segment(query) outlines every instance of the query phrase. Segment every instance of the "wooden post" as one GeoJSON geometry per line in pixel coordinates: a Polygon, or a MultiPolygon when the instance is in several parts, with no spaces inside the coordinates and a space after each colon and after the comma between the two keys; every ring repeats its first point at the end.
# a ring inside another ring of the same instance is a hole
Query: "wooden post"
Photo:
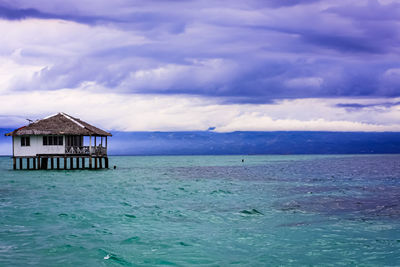
{"type": "Polygon", "coordinates": [[[82,157],[82,169],[85,169],[85,157],[82,157]]]}
{"type": "MultiPolygon", "coordinates": [[[[89,149],[89,153],[91,156],[92,152],[92,139],[90,134],[89,138],[90,140],[89,149]]],[[[91,164],[90,165],[91,167],[91,164]]]]}
{"type": "Polygon", "coordinates": [[[17,158],[13,157],[13,169],[16,170],[16,159],[17,158]]]}
{"type": "Polygon", "coordinates": [[[76,160],[76,168],[79,169],[79,157],[77,157],[76,160]]]}
{"type": "Polygon", "coordinates": [[[95,157],[94,159],[95,163],[95,169],[99,168],[98,167],[98,164],[97,159],[99,158],[95,157]]]}
{"type": "Polygon", "coordinates": [[[21,171],[23,168],[23,163],[22,158],[19,158],[19,167],[21,171]]]}
{"type": "Polygon", "coordinates": [[[60,159],[58,156],[56,160],[57,162],[57,170],[61,169],[60,168],[60,159]]]}
{"type": "Polygon", "coordinates": [[[12,146],[13,158],[15,154],[14,151],[14,136],[12,136],[12,146]]]}
{"type": "Polygon", "coordinates": [[[66,171],[67,167],[67,159],[68,158],[64,157],[64,168],[66,171]]]}
{"type": "Polygon", "coordinates": [[[54,168],[54,158],[52,157],[50,158],[51,162],[51,170],[55,169],[54,168]]]}
{"type": "Polygon", "coordinates": [[[107,168],[108,170],[109,166],[108,157],[105,157],[105,168],[107,168]]]}
{"type": "Polygon", "coordinates": [[[49,158],[45,157],[41,159],[41,169],[46,170],[48,169],[48,159],[49,158]]]}
{"type": "Polygon", "coordinates": [[[89,169],[92,169],[92,158],[90,155],[89,160],[89,169]]]}
{"type": "Polygon", "coordinates": [[[101,170],[102,168],[102,164],[103,166],[102,161],[103,157],[100,157],[99,160],[99,166],[101,170]]]}
{"type": "Polygon", "coordinates": [[[40,170],[40,165],[41,167],[40,161],[41,159],[39,155],[37,158],[37,169],[40,170]]]}
{"type": "Polygon", "coordinates": [[[35,170],[37,165],[36,164],[36,159],[37,158],[33,157],[33,169],[35,170]]]}
{"type": "Polygon", "coordinates": [[[27,168],[29,171],[30,167],[30,158],[29,157],[25,159],[27,159],[27,168]]]}
{"type": "Polygon", "coordinates": [[[74,168],[73,163],[73,159],[74,158],[70,157],[70,169],[73,169],[74,168]]]}
{"type": "Polygon", "coordinates": [[[99,137],[101,138],[100,141],[100,154],[103,155],[103,136],[99,137]]]}

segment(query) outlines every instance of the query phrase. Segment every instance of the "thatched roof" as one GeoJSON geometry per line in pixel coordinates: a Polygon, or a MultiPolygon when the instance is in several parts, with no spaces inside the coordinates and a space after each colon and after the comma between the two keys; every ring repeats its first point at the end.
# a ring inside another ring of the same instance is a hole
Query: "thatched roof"
{"type": "Polygon", "coordinates": [[[89,124],[77,118],[75,118],[64,113],[58,113],[58,114],[50,116],[40,120],[33,122],[26,126],[17,129],[10,133],[7,133],[6,136],[36,135],[77,135],[90,136],[88,135],[97,136],[113,136],[107,132],[89,124]]]}

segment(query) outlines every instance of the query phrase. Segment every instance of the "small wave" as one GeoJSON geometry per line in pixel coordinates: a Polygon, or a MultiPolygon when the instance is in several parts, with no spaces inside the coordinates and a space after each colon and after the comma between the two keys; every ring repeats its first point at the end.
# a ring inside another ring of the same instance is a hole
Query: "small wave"
{"type": "Polygon", "coordinates": [[[191,245],[181,241],[180,243],[179,241],[179,245],[184,246],[191,246],[191,245]]]}
{"type": "Polygon", "coordinates": [[[220,190],[215,190],[210,193],[211,194],[231,194],[233,193],[227,190],[223,190],[219,189],[220,190]]]}
{"type": "Polygon", "coordinates": [[[119,203],[125,206],[133,206],[127,202],[121,202],[119,203]]]}
{"type": "Polygon", "coordinates": [[[301,206],[298,202],[294,201],[290,201],[290,202],[282,204],[282,206],[280,208],[281,211],[295,211],[301,208],[301,206]]]}
{"type": "Polygon", "coordinates": [[[240,213],[248,215],[262,215],[264,214],[259,211],[255,209],[250,209],[252,210],[244,210],[240,211],[240,213]]]}
{"type": "Polygon", "coordinates": [[[133,236],[133,237],[128,238],[122,241],[121,240],[121,244],[128,244],[137,243],[140,239],[141,238],[137,236],[133,236]]]}
{"type": "Polygon", "coordinates": [[[116,255],[116,254],[111,253],[107,253],[106,256],[103,257],[104,260],[110,260],[123,266],[132,266],[134,265],[121,257],[116,255]]]}
{"type": "Polygon", "coordinates": [[[308,222],[296,222],[294,223],[287,223],[278,225],[278,227],[294,227],[303,226],[310,225],[310,223],[308,222]]]}

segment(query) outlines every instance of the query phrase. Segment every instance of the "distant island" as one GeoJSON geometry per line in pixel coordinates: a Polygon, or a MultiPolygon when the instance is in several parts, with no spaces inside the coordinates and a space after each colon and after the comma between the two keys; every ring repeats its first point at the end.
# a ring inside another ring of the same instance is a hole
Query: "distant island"
{"type": "MultiPolygon", "coordinates": [[[[293,131],[277,132],[243,132],[221,133],[209,131],[165,132],[125,132],[111,131],[114,137],[109,146],[109,155],[210,155],[265,154],[368,154],[391,153],[400,153],[400,133],[396,132],[297,132],[293,131]]],[[[0,129],[0,155],[11,155],[9,140],[4,137],[4,133],[8,132],[12,129],[0,129]]]]}

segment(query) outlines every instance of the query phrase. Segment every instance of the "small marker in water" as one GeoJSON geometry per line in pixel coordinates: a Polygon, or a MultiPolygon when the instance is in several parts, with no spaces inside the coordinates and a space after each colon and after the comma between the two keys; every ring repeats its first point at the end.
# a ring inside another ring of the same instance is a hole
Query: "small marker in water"
{"type": "Polygon", "coordinates": [[[116,165],[115,164],[113,168],[116,169],[116,165]]]}
{"type": "Polygon", "coordinates": [[[110,255],[106,255],[104,258],[105,260],[106,258],[106,260],[110,258],[110,255]]]}

